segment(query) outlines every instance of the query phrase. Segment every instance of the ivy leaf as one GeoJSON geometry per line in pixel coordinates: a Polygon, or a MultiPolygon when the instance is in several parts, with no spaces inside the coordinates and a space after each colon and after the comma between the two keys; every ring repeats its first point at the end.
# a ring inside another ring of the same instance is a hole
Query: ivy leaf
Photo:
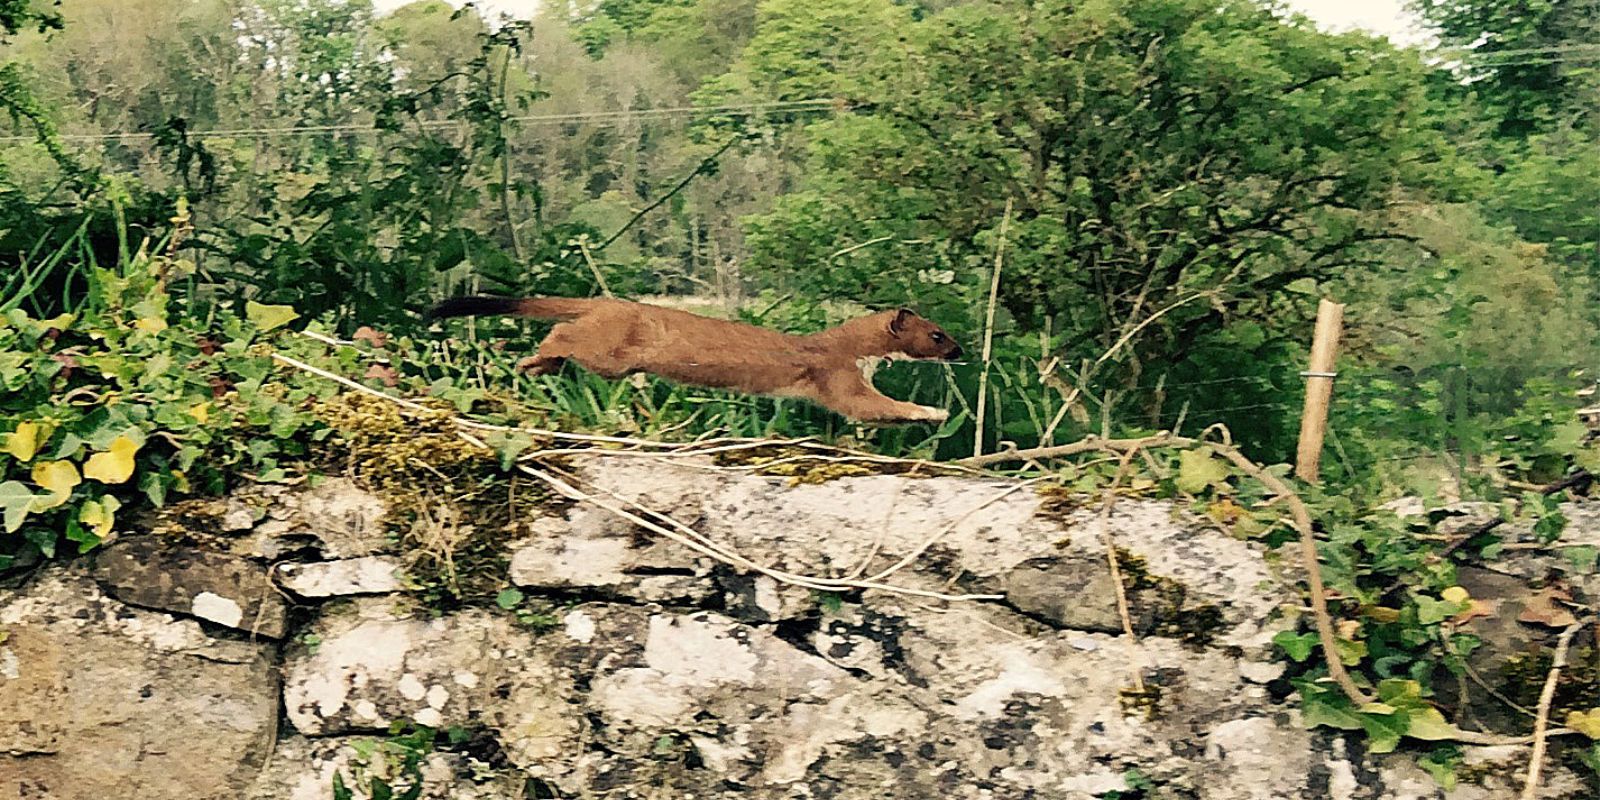
{"type": "Polygon", "coordinates": [[[1448,745],[1439,747],[1419,760],[1418,764],[1430,774],[1443,790],[1452,792],[1458,784],[1456,769],[1462,760],[1460,748],[1448,745]]]}
{"type": "Polygon", "coordinates": [[[0,484],[0,510],[3,510],[5,531],[13,534],[22,526],[37,496],[20,482],[12,480],[0,484]]]}
{"type": "Polygon", "coordinates": [[[75,458],[85,445],[84,441],[75,434],[69,432],[62,439],[51,458],[56,460],[75,458]]]}
{"type": "Polygon", "coordinates": [[[21,462],[29,462],[54,431],[48,423],[29,421],[20,423],[7,437],[5,451],[21,462]]]}
{"type": "Polygon", "coordinates": [[[1179,490],[1189,494],[1198,494],[1208,487],[1216,485],[1225,485],[1228,472],[1225,464],[1207,449],[1200,450],[1187,450],[1180,452],[1180,465],[1175,484],[1179,490]]]}
{"type": "Polygon", "coordinates": [[[1319,637],[1314,633],[1297,634],[1292,631],[1282,631],[1273,637],[1273,643],[1285,651],[1291,660],[1298,663],[1306,660],[1318,643],[1319,637]]]}
{"type": "Polygon", "coordinates": [[[1330,685],[1308,680],[1295,680],[1295,685],[1301,698],[1302,722],[1308,729],[1323,726],[1344,730],[1356,730],[1362,727],[1361,719],[1353,710],[1349,699],[1330,685]]]}
{"type": "Polygon", "coordinates": [[[1408,726],[1406,716],[1397,714],[1379,715],[1369,715],[1363,714],[1360,718],[1362,727],[1368,735],[1368,751],[1376,754],[1389,753],[1396,749],[1408,726]]]}
{"type": "Polygon", "coordinates": [[[1568,713],[1566,720],[1566,726],[1594,740],[1600,740],[1600,707],[1595,707],[1586,712],[1582,711],[1572,711],[1568,713]]]}
{"type": "Polygon", "coordinates": [[[1549,446],[1557,452],[1564,454],[1571,454],[1579,450],[1589,431],[1588,427],[1580,421],[1574,420],[1554,427],[1550,434],[1549,446]]]}
{"type": "Polygon", "coordinates": [[[1425,625],[1437,624],[1465,610],[1466,604],[1444,600],[1436,600],[1425,595],[1418,595],[1416,599],[1419,622],[1425,625]]]}
{"type": "Polygon", "coordinates": [[[165,319],[155,316],[137,318],[134,323],[134,328],[140,331],[150,333],[159,333],[168,327],[165,319]]]}
{"type": "Polygon", "coordinates": [[[34,483],[47,490],[51,494],[38,496],[32,505],[31,511],[38,512],[57,507],[67,502],[73,489],[82,482],[77,468],[71,461],[41,461],[34,466],[31,476],[34,483]]]}
{"type": "Polygon", "coordinates": [[[1406,715],[1407,720],[1406,735],[1413,738],[1432,741],[1452,739],[1460,735],[1460,731],[1453,725],[1449,723],[1437,709],[1430,706],[1425,706],[1409,710],[1406,715]]]}
{"type": "Polygon", "coordinates": [[[499,592],[496,597],[496,604],[501,608],[507,610],[514,608],[522,602],[524,598],[523,592],[515,588],[508,588],[499,592]]]}
{"type": "Polygon", "coordinates": [[[120,508],[121,503],[115,496],[107,495],[95,500],[85,501],[79,509],[78,522],[90,529],[96,537],[102,540],[111,534],[114,523],[116,510],[120,508]]]}
{"type": "Polygon", "coordinates": [[[246,301],[246,318],[262,331],[268,331],[287,324],[300,316],[291,306],[283,305],[267,305],[258,303],[254,301],[246,301]]]}
{"type": "Polygon", "coordinates": [[[101,543],[103,538],[84,528],[77,520],[68,520],[65,529],[65,537],[78,545],[78,551],[80,555],[91,551],[101,543]]]}
{"type": "Polygon", "coordinates": [[[83,471],[84,477],[109,484],[118,484],[126,482],[132,474],[135,466],[134,457],[140,446],[123,434],[112,441],[106,452],[93,454],[85,463],[83,471]]]}
{"type": "Polygon", "coordinates": [[[1590,545],[1581,545],[1562,549],[1562,554],[1577,573],[1582,574],[1588,574],[1595,571],[1600,555],[1600,548],[1590,545]]]}

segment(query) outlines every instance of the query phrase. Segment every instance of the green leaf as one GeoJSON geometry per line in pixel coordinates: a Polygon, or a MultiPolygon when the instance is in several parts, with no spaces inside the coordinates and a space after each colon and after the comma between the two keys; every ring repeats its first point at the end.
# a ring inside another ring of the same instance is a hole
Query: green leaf
{"type": "Polygon", "coordinates": [[[1379,754],[1392,752],[1399,744],[1408,726],[1405,715],[1394,714],[1386,715],[1374,715],[1362,714],[1360,718],[1362,727],[1368,735],[1368,752],[1379,754]]]}
{"type": "Polygon", "coordinates": [[[1421,703],[1421,685],[1416,681],[1404,679],[1388,679],[1379,682],[1377,689],[1379,701],[1399,707],[1412,707],[1421,703]]]}
{"type": "Polygon", "coordinates": [[[80,555],[91,551],[101,543],[102,539],[94,533],[84,528],[78,520],[68,520],[65,527],[65,535],[68,540],[77,544],[80,555]]]}
{"type": "Polygon", "coordinates": [[[1461,748],[1454,746],[1442,746],[1437,748],[1419,760],[1419,765],[1430,774],[1441,788],[1447,792],[1453,791],[1459,781],[1455,770],[1462,760],[1461,748]]]}
{"type": "Polygon", "coordinates": [[[1212,486],[1225,486],[1228,473],[1226,464],[1208,449],[1195,449],[1180,452],[1180,465],[1175,484],[1179,490],[1189,494],[1197,494],[1212,486]]]}
{"type": "Polygon", "coordinates": [[[0,508],[4,514],[4,525],[7,533],[14,533],[21,527],[38,497],[21,482],[12,480],[0,484],[0,508]]]}
{"type": "Polygon", "coordinates": [[[1349,700],[1342,695],[1332,691],[1310,692],[1302,689],[1301,694],[1302,699],[1301,706],[1303,723],[1308,729],[1323,726],[1344,730],[1360,730],[1363,726],[1361,717],[1350,709],[1349,700]]]}
{"type": "Polygon", "coordinates": [[[524,594],[518,589],[513,587],[502,590],[496,596],[496,602],[499,607],[506,610],[510,610],[521,604],[524,599],[524,594]]]}
{"type": "Polygon", "coordinates": [[[1418,595],[1415,600],[1417,605],[1418,621],[1425,625],[1437,624],[1465,610],[1466,604],[1459,602],[1451,602],[1447,600],[1437,600],[1425,595],[1418,595]]]}
{"type": "Polygon", "coordinates": [[[1315,633],[1296,634],[1292,631],[1283,631],[1274,636],[1272,642],[1285,651],[1291,660],[1297,663],[1305,661],[1316,647],[1319,641],[1319,636],[1315,633]]]}
{"type": "Polygon", "coordinates": [[[1595,571],[1600,555],[1600,548],[1590,545],[1563,548],[1561,552],[1576,573],[1589,574],[1595,571]]]}
{"type": "Polygon", "coordinates": [[[287,324],[299,316],[290,305],[267,305],[258,303],[254,301],[246,301],[246,318],[261,331],[268,331],[287,324]]]}
{"type": "Polygon", "coordinates": [[[1458,728],[1447,722],[1441,713],[1435,708],[1430,706],[1412,709],[1406,713],[1407,721],[1406,735],[1413,738],[1432,741],[1452,739],[1461,734],[1458,728]]]}
{"type": "Polygon", "coordinates": [[[56,554],[56,547],[58,536],[55,531],[41,528],[28,528],[23,531],[23,537],[47,558],[54,558],[56,554]]]}

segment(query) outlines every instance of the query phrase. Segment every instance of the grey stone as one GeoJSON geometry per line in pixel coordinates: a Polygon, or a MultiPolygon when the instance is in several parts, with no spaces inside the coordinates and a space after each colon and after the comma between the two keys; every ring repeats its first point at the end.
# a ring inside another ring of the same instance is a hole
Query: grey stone
{"type": "Polygon", "coordinates": [[[697,564],[653,540],[614,536],[573,537],[570,524],[564,519],[546,517],[532,521],[527,527],[528,536],[513,545],[509,571],[512,582],[521,587],[562,591],[585,591],[648,602],[683,604],[700,604],[715,593],[708,564],[697,564]]]}
{"type": "Polygon", "coordinates": [[[51,567],[20,593],[0,598],[0,628],[8,635],[0,650],[0,687],[0,798],[51,798],[55,800],[96,800],[107,797],[133,797],[235,800],[270,752],[279,713],[272,644],[213,638],[193,620],[131,607],[109,598],[82,571],[51,567]]]}
{"type": "Polygon", "coordinates": [[[125,537],[96,554],[94,576],[112,596],[128,604],[187,615],[274,639],[285,636],[287,606],[268,578],[265,568],[250,561],[219,552],[175,546],[155,537],[125,537]]]}
{"type": "Polygon", "coordinates": [[[273,575],[278,585],[302,597],[319,598],[368,594],[384,594],[403,590],[402,567],[398,559],[384,555],[321,562],[297,563],[283,563],[276,565],[273,575]]]}
{"type": "Polygon", "coordinates": [[[329,559],[355,558],[387,551],[391,546],[385,522],[388,512],[388,504],[347,478],[328,478],[313,488],[284,491],[284,487],[272,486],[257,487],[256,491],[270,495],[266,518],[258,523],[236,544],[236,553],[250,557],[276,560],[293,551],[314,547],[329,559]]]}
{"type": "MultiPolygon", "coordinates": [[[[313,739],[290,734],[279,741],[269,761],[249,789],[241,796],[242,800],[329,800],[334,777],[339,776],[348,787],[364,796],[373,777],[384,779],[393,787],[409,786],[407,776],[381,755],[364,758],[356,746],[357,737],[313,739]]],[[[524,779],[508,770],[499,770],[465,756],[453,753],[436,752],[425,755],[420,765],[424,800],[500,800],[523,797],[524,779]]]]}
{"type": "Polygon", "coordinates": [[[533,634],[504,615],[470,609],[443,619],[419,620],[395,612],[388,600],[363,598],[336,614],[326,615],[312,628],[318,645],[293,647],[285,667],[284,703],[289,720],[300,734],[319,736],[383,730],[393,721],[410,720],[436,728],[480,722],[496,729],[506,750],[531,766],[574,746],[581,721],[568,702],[575,690],[570,672],[554,662],[552,648],[536,646],[533,634]]]}

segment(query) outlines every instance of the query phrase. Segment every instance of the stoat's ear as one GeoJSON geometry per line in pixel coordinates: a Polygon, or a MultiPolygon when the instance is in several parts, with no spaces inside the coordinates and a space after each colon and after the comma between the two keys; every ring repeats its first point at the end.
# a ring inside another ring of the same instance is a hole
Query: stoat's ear
{"type": "Polygon", "coordinates": [[[890,320],[888,327],[890,334],[896,337],[900,336],[903,332],[906,324],[909,320],[916,316],[914,312],[907,308],[900,308],[890,320]]]}

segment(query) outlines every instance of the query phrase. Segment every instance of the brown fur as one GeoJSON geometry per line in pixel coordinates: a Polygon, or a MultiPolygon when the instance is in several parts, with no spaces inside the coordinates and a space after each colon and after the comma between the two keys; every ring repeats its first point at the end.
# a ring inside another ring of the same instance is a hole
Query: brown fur
{"type": "Polygon", "coordinates": [[[944,421],[947,411],[895,400],[878,392],[871,383],[870,370],[879,360],[897,358],[950,360],[960,357],[962,350],[940,327],[906,309],[871,314],[812,335],[791,335],[742,323],[714,319],[672,309],[612,299],[466,297],[444,302],[429,315],[437,317],[476,314],[499,314],[561,320],[539,346],[537,354],[520,360],[518,368],[537,375],[555,372],[569,359],[600,375],[612,379],[643,371],[682,383],[763,395],[805,398],[857,421],[870,422],[944,421]]]}

